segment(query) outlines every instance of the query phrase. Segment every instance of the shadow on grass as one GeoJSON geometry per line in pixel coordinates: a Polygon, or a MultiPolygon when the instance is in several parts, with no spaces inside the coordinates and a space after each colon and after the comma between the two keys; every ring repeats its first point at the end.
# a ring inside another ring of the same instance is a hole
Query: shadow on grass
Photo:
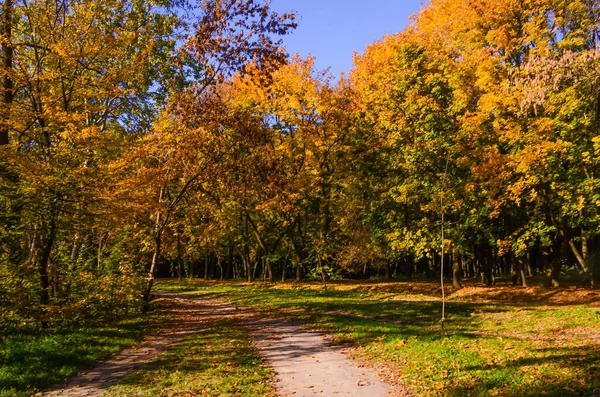
{"type": "Polygon", "coordinates": [[[394,335],[412,336],[433,340],[445,337],[448,332],[455,332],[459,329],[478,329],[477,320],[472,319],[472,314],[477,312],[496,313],[508,312],[508,307],[485,304],[457,302],[447,303],[447,312],[450,313],[445,322],[446,333],[441,333],[440,322],[440,303],[433,301],[389,301],[365,300],[356,291],[322,290],[288,290],[262,289],[258,292],[237,287],[235,291],[203,291],[202,296],[207,298],[230,301],[241,306],[253,306],[268,316],[272,312],[283,313],[286,317],[302,321],[309,325],[313,324],[328,330],[351,329],[362,343],[367,343],[385,336],[394,335]]]}
{"type": "Polygon", "coordinates": [[[452,386],[445,390],[446,395],[454,397],[465,396],[483,396],[494,395],[494,391],[505,388],[500,395],[510,397],[546,396],[561,397],[565,396],[600,397],[600,350],[582,350],[576,351],[564,348],[557,348],[547,349],[533,349],[534,354],[551,354],[540,357],[531,357],[509,360],[500,365],[478,365],[466,367],[466,371],[479,373],[477,382],[466,382],[461,385],[452,386]],[[524,378],[529,370],[535,366],[550,367],[534,376],[524,378]],[[562,371],[581,370],[579,377],[561,376],[562,371]],[[507,378],[521,378],[513,387],[506,389],[507,378]]]}
{"type": "Polygon", "coordinates": [[[103,327],[71,328],[49,331],[42,333],[26,333],[0,336],[0,396],[29,396],[33,393],[63,382],[69,377],[102,361],[107,359],[127,347],[164,323],[164,319],[157,316],[145,317],[116,322],[103,327]]]}

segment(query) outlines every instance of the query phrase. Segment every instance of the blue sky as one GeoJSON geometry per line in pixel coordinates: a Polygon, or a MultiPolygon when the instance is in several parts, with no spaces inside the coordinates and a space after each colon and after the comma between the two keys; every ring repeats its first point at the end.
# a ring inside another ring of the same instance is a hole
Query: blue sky
{"type": "Polygon", "coordinates": [[[381,38],[386,34],[396,33],[404,29],[409,22],[409,17],[420,9],[424,0],[272,0],[272,8],[279,12],[286,12],[292,10],[297,12],[299,25],[295,32],[285,37],[286,47],[289,53],[299,53],[303,58],[310,54],[316,57],[316,65],[318,69],[324,69],[330,67],[333,75],[337,78],[341,72],[348,72],[352,67],[352,57],[354,52],[363,53],[366,46],[381,38]]]}

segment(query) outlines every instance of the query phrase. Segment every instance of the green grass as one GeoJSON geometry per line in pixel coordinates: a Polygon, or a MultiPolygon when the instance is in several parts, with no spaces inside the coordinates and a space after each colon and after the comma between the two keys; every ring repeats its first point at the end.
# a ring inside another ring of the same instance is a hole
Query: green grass
{"type": "Polygon", "coordinates": [[[129,319],[100,327],[72,328],[49,331],[45,333],[28,333],[0,335],[0,397],[27,396],[63,382],[65,378],[72,376],[98,362],[109,358],[132,344],[146,334],[155,330],[164,319],[157,311],[148,316],[129,319]]]}
{"type": "Polygon", "coordinates": [[[165,396],[217,396],[256,397],[273,395],[271,386],[272,372],[262,365],[262,361],[257,358],[248,341],[248,335],[240,325],[232,321],[222,321],[209,324],[202,330],[177,345],[151,363],[128,375],[116,385],[110,388],[103,396],[111,397],[135,396],[140,397],[165,396]]]}
{"type": "Polygon", "coordinates": [[[404,381],[420,395],[467,396],[594,396],[594,390],[600,389],[600,315],[597,309],[584,306],[527,306],[520,302],[497,304],[483,304],[455,301],[449,303],[443,332],[440,326],[440,302],[427,295],[379,290],[375,287],[361,288],[333,285],[326,288],[312,284],[250,285],[239,283],[190,283],[160,282],[159,288],[172,291],[186,292],[230,301],[242,306],[252,307],[266,315],[284,316],[298,320],[330,333],[340,342],[348,342],[356,345],[355,354],[369,360],[384,363],[399,370],[404,381]]]}

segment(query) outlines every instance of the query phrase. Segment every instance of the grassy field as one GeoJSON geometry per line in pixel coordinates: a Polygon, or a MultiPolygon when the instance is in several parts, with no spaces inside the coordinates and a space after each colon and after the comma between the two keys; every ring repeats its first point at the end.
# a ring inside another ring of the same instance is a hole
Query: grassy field
{"type": "Polygon", "coordinates": [[[447,317],[442,329],[440,321],[439,287],[431,283],[344,283],[323,285],[315,284],[261,284],[202,282],[195,280],[183,283],[164,281],[157,285],[159,289],[181,292],[229,301],[242,306],[252,307],[268,316],[283,316],[302,321],[314,328],[328,331],[339,343],[352,343],[357,357],[389,370],[390,376],[399,377],[419,395],[468,396],[596,396],[600,387],[600,311],[598,307],[599,292],[574,289],[552,290],[499,287],[493,288],[466,288],[451,295],[447,308],[447,317]]]}
{"type": "Polygon", "coordinates": [[[44,389],[63,382],[65,378],[72,376],[98,362],[109,358],[166,323],[159,309],[153,310],[149,315],[117,322],[101,327],[69,328],[41,333],[0,334],[0,397],[25,397],[44,389]]]}

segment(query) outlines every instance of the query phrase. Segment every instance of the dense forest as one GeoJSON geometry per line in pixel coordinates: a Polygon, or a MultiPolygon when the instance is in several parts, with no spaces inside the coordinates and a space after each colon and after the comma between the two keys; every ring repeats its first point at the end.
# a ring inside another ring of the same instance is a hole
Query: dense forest
{"type": "Polygon", "coordinates": [[[314,60],[285,54],[283,40],[296,26],[294,14],[276,14],[263,0],[68,0],[3,0],[1,21],[0,194],[0,327],[47,327],[112,318],[140,311],[150,295],[154,276],[262,279],[272,281],[289,278],[327,280],[340,277],[439,277],[442,258],[456,289],[469,277],[491,286],[498,276],[511,277],[518,286],[533,282],[557,287],[567,274],[583,286],[593,287],[600,273],[600,2],[593,0],[431,0],[404,31],[383,38],[355,57],[353,71],[336,81],[327,71],[314,70],[314,60]]]}

